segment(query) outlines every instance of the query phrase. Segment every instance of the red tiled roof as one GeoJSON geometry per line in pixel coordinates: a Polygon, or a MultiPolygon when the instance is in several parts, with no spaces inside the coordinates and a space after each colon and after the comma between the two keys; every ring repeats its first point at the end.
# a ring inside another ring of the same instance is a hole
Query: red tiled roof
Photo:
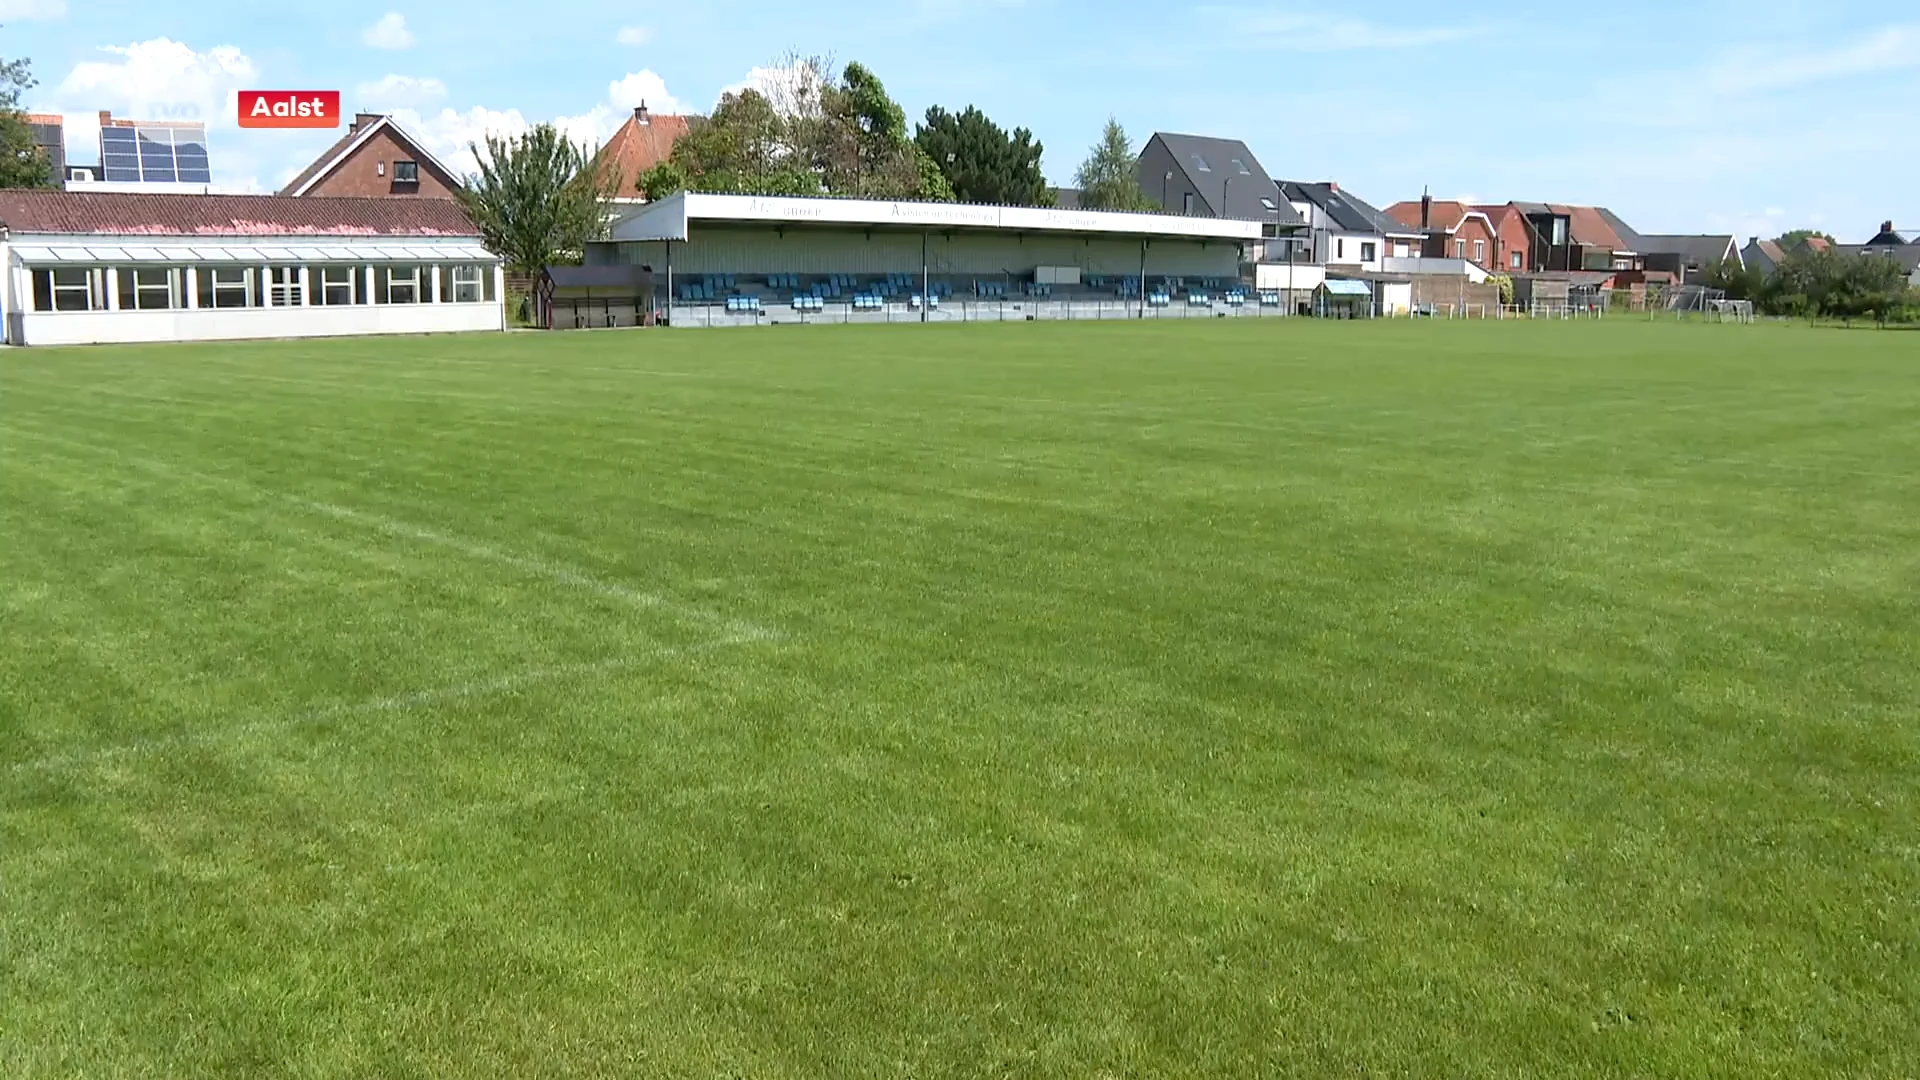
{"type": "Polygon", "coordinates": [[[690,117],[679,115],[649,115],[643,124],[636,110],[622,125],[595,156],[593,167],[603,176],[608,171],[617,171],[620,194],[631,194],[640,175],[669,157],[674,145],[689,129],[690,117]]]}
{"type": "Polygon", "coordinates": [[[1831,250],[1831,244],[1826,238],[1819,236],[1809,236],[1804,239],[1804,242],[1809,249],[1818,252],[1825,252],[1831,250]]]}
{"type": "Polygon", "coordinates": [[[62,114],[52,114],[24,113],[25,121],[32,124],[64,126],[64,119],[62,114]]]}
{"type": "MultiPolygon", "coordinates": [[[[1456,231],[1472,208],[1461,202],[1448,200],[1432,200],[1428,215],[1428,228],[1450,233],[1456,231]]],[[[1402,224],[1417,229],[1421,227],[1422,203],[1419,199],[1396,203],[1385,210],[1386,214],[1402,224]]]]}
{"type": "Polygon", "coordinates": [[[477,238],[479,234],[456,201],[440,199],[409,199],[72,192],[55,190],[0,190],[0,223],[15,233],[175,236],[442,236],[477,238]]]}
{"type": "Polygon", "coordinates": [[[1632,250],[1595,208],[1583,206],[1573,206],[1564,208],[1554,207],[1558,211],[1562,210],[1568,214],[1570,231],[1574,241],[1584,246],[1604,249],[1608,251],[1632,250]]]}

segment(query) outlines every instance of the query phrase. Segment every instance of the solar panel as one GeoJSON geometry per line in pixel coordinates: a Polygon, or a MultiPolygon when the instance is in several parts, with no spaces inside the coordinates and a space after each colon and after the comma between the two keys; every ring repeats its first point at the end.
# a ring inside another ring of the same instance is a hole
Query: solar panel
{"type": "Polygon", "coordinates": [[[137,135],[132,129],[111,127],[102,127],[100,133],[103,144],[130,144],[136,142],[137,135]]]}

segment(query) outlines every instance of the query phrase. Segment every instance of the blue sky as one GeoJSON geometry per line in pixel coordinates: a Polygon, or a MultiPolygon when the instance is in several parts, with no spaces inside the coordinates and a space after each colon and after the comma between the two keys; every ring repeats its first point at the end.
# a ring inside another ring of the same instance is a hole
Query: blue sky
{"type": "Polygon", "coordinates": [[[393,112],[454,164],[480,133],[556,119],[580,139],[602,139],[641,98],[658,111],[708,109],[721,91],[791,51],[866,62],[915,118],[929,105],[978,105],[1005,126],[1029,126],[1045,144],[1048,176],[1064,183],[1111,113],[1139,140],[1159,129],[1244,138],[1275,176],[1332,181],[1382,206],[1430,188],[1436,196],[1607,204],[1642,231],[1764,233],[1808,225],[1862,241],[1886,218],[1920,232],[1920,10],[1901,3],[1615,0],[1586,15],[1569,6],[1545,19],[1511,5],[1200,3],[1064,0],[891,0],[842,4],[552,3],[550,19],[529,18],[522,2],[266,4],[0,0],[0,56],[30,56],[42,85],[28,96],[33,107],[70,114],[70,142],[92,146],[91,115],[206,115],[218,182],[274,189],[329,142],[328,133],[239,131],[231,119],[235,89],[342,89],[349,107],[393,112]]]}

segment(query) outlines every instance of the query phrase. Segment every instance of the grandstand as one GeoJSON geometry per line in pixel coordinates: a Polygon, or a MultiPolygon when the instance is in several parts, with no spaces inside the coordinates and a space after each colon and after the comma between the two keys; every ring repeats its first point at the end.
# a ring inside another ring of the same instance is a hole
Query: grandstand
{"type": "Polygon", "coordinates": [[[1258,221],[1006,206],[682,193],[649,205],[615,225],[609,240],[588,246],[589,265],[644,265],[654,272],[664,320],[676,326],[750,325],[771,322],[947,321],[1222,316],[1281,312],[1279,293],[1245,286],[1238,275],[1248,246],[1261,237],[1258,221]]]}

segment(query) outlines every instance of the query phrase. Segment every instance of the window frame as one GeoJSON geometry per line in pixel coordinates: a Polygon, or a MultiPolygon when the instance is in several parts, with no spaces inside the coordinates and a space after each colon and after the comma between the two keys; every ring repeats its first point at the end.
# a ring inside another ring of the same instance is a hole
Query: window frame
{"type": "Polygon", "coordinates": [[[106,311],[108,307],[108,274],[105,267],[44,267],[48,289],[48,300],[52,300],[52,306],[47,311],[106,311]],[[60,296],[76,296],[81,298],[82,307],[60,307],[60,296]],[[70,281],[62,285],[60,281],[60,273],[76,273],[82,277],[78,284],[70,281]]]}
{"type": "Polygon", "coordinates": [[[441,301],[454,303],[481,303],[484,299],[484,274],[479,264],[461,263],[445,267],[446,273],[441,290],[441,301]],[[471,297],[462,297],[462,291],[471,289],[471,297]],[[464,280],[463,275],[471,275],[464,280]]]}
{"type": "Polygon", "coordinates": [[[306,306],[303,266],[280,264],[267,266],[264,286],[267,307],[297,307],[306,306]]]}
{"type": "Polygon", "coordinates": [[[33,268],[32,294],[32,310],[37,313],[64,313],[108,310],[104,267],[42,266],[33,268]],[[77,296],[81,299],[80,306],[61,306],[62,297],[77,296]],[[62,283],[59,277],[64,274],[80,274],[79,282],[62,283]],[[40,306],[44,294],[46,307],[40,306]]]}
{"type": "Polygon", "coordinates": [[[361,282],[363,268],[356,264],[332,264],[319,267],[321,276],[319,306],[327,307],[348,306],[358,306],[362,287],[361,282]],[[334,290],[346,288],[346,301],[336,303],[332,298],[334,290]],[[344,272],[345,282],[333,280],[335,272],[344,272]]]}
{"type": "Polygon", "coordinates": [[[418,168],[418,162],[414,160],[398,159],[393,162],[392,182],[396,184],[415,184],[419,183],[418,168]]]}
{"type": "Polygon", "coordinates": [[[117,269],[123,277],[117,282],[121,310],[155,311],[160,310],[177,310],[185,307],[181,286],[183,275],[179,267],[156,267],[122,266],[117,269]],[[156,295],[160,298],[160,303],[147,302],[156,295]]]}
{"type": "Polygon", "coordinates": [[[1372,262],[1376,260],[1377,254],[1377,246],[1376,242],[1368,241],[1360,241],[1360,258],[1362,262],[1372,262]]]}
{"type": "Polygon", "coordinates": [[[202,309],[225,310],[243,309],[254,306],[253,266],[201,266],[199,270],[201,300],[206,302],[201,304],[202,309]],[[224,295],[238,294],[239,303],[221,303],[224,295]],[[234,275],[238,280],[222,280],[228,275],[234,275]]]}
{"type": "Polygon", "coordinates": [[[1473,261],[1477,264],[1484,264],[1485,260],[1486,241],[1477,238],[1473,243],[1474,256],[1473,261]]]}
{"type": "Polygon", "coordinates": [[[383,268],[377,278],[377,301],[389,305],[415,305],[421,303],[422,267],[418,264],[394,264],[383,268]],[[412,299],[398,300],[394,299],[396,289],[411,289],[412,299]],[[396,272],[405,269],[408,273],[403,279],[396,272]]]}

